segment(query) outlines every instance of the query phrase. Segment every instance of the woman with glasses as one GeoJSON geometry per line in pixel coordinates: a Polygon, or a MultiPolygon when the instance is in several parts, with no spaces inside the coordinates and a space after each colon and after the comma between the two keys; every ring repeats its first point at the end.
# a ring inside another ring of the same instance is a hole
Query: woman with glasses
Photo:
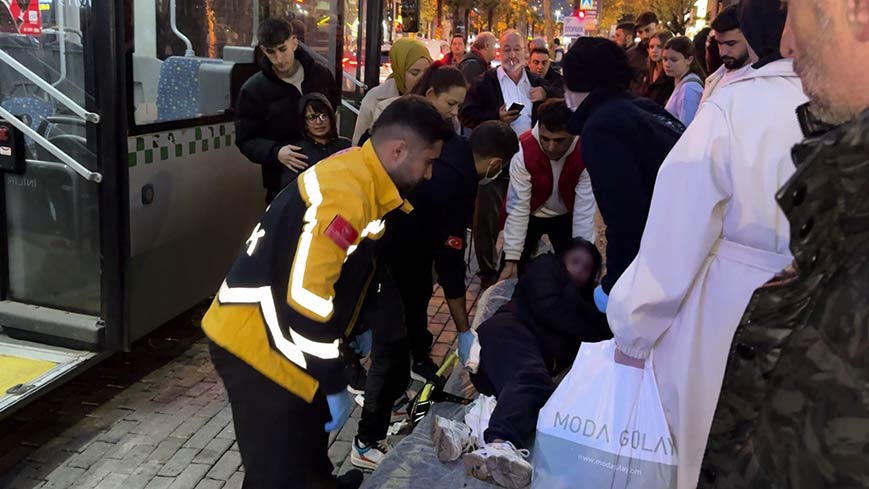
{"type": "MultiPolygon", "coordinates": [[[[327,98],[321,94],[315,92],[304,96],[300,101],[300,108],[299,115],[304,136],[300,141],[291,142],[291,144],[302,148],[298,151],[308,156],[307,162],[309,167],[330,156],[351,146],[351,140],[338,136],[336,119],[333,108],[327,98]]],[[[281,176],[281,188],[285,187],[296,179],[300,173],[284,166],[281,176]]]]}

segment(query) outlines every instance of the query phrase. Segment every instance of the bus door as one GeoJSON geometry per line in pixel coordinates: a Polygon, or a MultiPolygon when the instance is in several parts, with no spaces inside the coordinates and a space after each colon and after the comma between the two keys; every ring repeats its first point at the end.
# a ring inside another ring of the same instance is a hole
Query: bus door
{"type": "Polygon", "coordinates": [[[117,326],[107,329],[106,324],[118,325],[120,302],[113,299],[122,285],[118,279],[123,250],[120,239],[117,186],[121,147],[114,134],[118,130],[115,47],[115,15],[111,5],[97,6],[76,0],[0,0],[0,63],[0,118],[23,135],[25,165],[18,171],[0,173],[0,412],[31,397],[97,355],[120,344],[117,326]]]}

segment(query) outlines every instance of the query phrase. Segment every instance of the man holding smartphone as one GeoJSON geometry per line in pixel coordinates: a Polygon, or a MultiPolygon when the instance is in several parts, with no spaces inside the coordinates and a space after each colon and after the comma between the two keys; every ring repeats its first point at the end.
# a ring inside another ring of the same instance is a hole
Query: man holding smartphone
{"type": "MultiPolygon", "coordinates": [[[[460,113],[461,122],[465,127],[474,128],[487,120],[499,120],[510,125],[518,136],[534,127],[536,108],[551,95],[552,89],[546,81],[528,70],[525,55],[526,44],[519,32],[511,29],[504,32],[500,39],[500,66],[483,74],[470,89],[460,113]]],[[[475,250],[480,270],[481,284],[484,289],[498,279],[497,241],[501,226],[501,211],[506,195],[510,172],[505,172],[491,184],[479,189],[474,226],[475,250]]]]}

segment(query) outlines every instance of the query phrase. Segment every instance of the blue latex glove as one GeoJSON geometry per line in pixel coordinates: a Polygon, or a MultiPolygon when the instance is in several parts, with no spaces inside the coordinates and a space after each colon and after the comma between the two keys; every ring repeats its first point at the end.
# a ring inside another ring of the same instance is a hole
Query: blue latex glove
{"type": "Polygon", "coordinates": [[[458,351],[459,359],[462,365],[466,365],[468,361],[470,353],[471,348],[474,342],[474,335],[470,330],[458,334],[458,351]]]}
{"type": "Polygon", "coordinates": [[[370,329],[353,338],[353,339],[348,346],[361,357],[366,357],[371,352],[372,346],[372,333],[370,329]]]}
{"type": "Polygon", "coordinates": [[[327,396],[327,401],[331,417],[331,421],[325,424],[325,431],[328,432],[338,431],[342,428],[350,416],[352,409],[352,401],[348,392],[344,390],[341,392],[327,396]]]}
{"type": "Polygon", "coordinates": [[[598,286],[594,292],[594,301],[596,306],[601,313],[606,313],[608,302],[608,296],[603,290],[601,286],[598,286]]]}

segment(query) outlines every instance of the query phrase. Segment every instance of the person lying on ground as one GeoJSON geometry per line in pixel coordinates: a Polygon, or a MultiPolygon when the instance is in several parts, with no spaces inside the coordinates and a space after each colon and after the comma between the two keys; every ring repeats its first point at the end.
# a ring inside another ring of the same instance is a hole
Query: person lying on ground
{"type": "MultiPolygon", "coordinates": [[[[532,261],[518,283],[512,299],[477,329],[480,349],[478,371],[471,374],[471,380],[480,393],[496,397],[498,402],[484,434],[485,445],[463,457],[467,474],[482,480],[492,479],[506,488],[524,488],[531,482],[532,466],[525,458],[529,454],[525,448],[536,427],[538,413],[556,388],[554,378],[572,364],[582,342],[598,342],[612,337],[604,314],[595,307],[593,293],[601,264],[601,255],[593,244],[577,237],[563,253],[543,255],[532,261]]],[[[442,418],[435,418],[433,437],[441,460],[455,460],[461,455],[470,431],[464,424],[442,418]]],[[[459,354],[463,364],[468,364],[469,351],[460,347],[459,354]]]]}

